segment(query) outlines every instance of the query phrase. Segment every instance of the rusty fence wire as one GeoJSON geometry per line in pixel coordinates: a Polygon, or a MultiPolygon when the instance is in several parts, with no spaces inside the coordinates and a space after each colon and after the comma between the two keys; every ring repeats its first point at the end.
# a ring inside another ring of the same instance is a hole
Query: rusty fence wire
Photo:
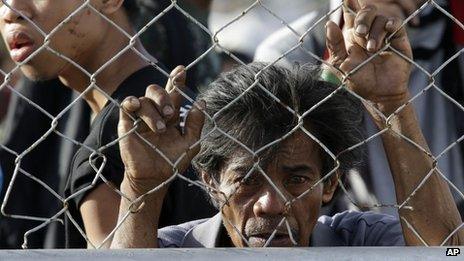
{"type": "MultiPolygon", "coordinates": [[[[339,71],[313,50],[305,49],[305,43],[316,28],[323,26],[328,19],[344,7],[341,3],[319,18],[303,33],[293,28],[291,23],[279,17],[278,10],[272,10],[266,6],[266,1],[258,0],[254,2],[239,15],[225,24],[218,30],[213,32],[182,8],[176,0],[172,0],[170,5],[157,15],[134,35],[129,34],[91,5],[91,0],[83,1],[80,6],[50,32],[46,32],[27,17],[23,16],[44,38],[43,44],[26,59],[18,64],[10,71],[0,71],[4,78],[0,88],[6,88],[38,110],[51,120],[51,126],[40,138],[23,151],[15,151],[0,143],[0,148],[15,156],[15,169],[10,182],[4,185],[6,191],[2,206],[2,215],[8,218],[27,220],[38,222],[38,225],[24,234],[24,248],[27,248],[28,236],[44,228],[53,222],[63,223],[62,216],[66,215],[81,233],[82,237],[87,238],[84,228],[79,226],[75,219],[68,210],[68,204],[74,198],[90,190],[99,179],[108,182],[101,173],[106,163],[106,157],[102,152],[109,147],[113,146],[126,137],[125,135],[95,150],[78,141],[68,137],[57,129],[58,124],[65,114],[87,93],[92,90],[98,90],[112,103],[121,106],[98,86],[97,77],[104,69],[130,49],[144,60],[150,63],[154,68],[162,73],[166,78],[170,77],[168,72],[140,52],[134,47],[136,39],[168,12],[179,12],[211,38],[210,47],[193,61],[185,66],[187,72],[211,52],[221,51],[238,64],[246,65],[241,59],[223,45],[219,39],[221,32],[247,15],[254,9],[262,9],[279,22],[294,36],[295,44],[270,63],[264,70],[278,63],[294,51],[303,52],[320,63],[339,71]],[[89,78],[90,84],[81,94],[57,115],[53,115],[45,110],[11,86],[10,82],[13,75],[38,54],[45,50],[52,53],[76,67],[89,78]],[[95,175],[93,184],[69,196],[65,197],[51,186],[25,170],[21,166],[23,159],[49,136],[54,133],[74,144],[83,147],[92,152],[89,162],[93,162],[97,157],[103,160],[102,166],[94,166],[95,175]],[[88,10],[98,14],[127,37],[130,43],[115,56],[110,59],[96,71],[92,73],[87,71],[80,65],[68,57],[58,52],[51,47],[51,38],[67,23],[75,16],[82,12],[88,10]],[[17,184],[17,179],[21,174],[44,188],[62,204],[61,210],[54,215],[49,217],[30,216],[9,212],[7,207],[11,198],[11,192],[17,184]]],[[[308,193],[316,186],[334,175],[340,166],[338,156],[331,152],[329,148],[315,137],[308,129],[304,127],[302,119],[340,90],[346,90],[365,104],[370,104],[371,108],[377,110],[372,103],[346,88],[344,84],[347,78],[384,51],[390,51],[402,57],[412,64],[415,70],[419,70],[428,77],[429,83],[410,99],[409,103],[413,103],[427,92],[434,90],[448,102],[464,112],[464,106],[438,87],[435,78],[445,67],[462,55],[464,49],[459,50],[433,71],[428,70],[414,60],[409,59],[389,45],[387,40],[387,44],[380,50],[352,71],[343,77],[343,82],[335,91],[306,112],[300,114],[287,105],[283,105],[291,114],[296,116],[300,121],[292,130],[283,137],[272,142],[257,150],[253,150],[242,144],[238,144],[243,148],[253,157],[257,157],[259,153],[282,141],[297,131],[301,131],[316,142],[333,160],[335,167],[328,172],[307,191],[296,198],[288,199],[284,195],[267,175],[258,162],[254,164],[253,168],[248,172],[247,177],[253,172],[260,172],[289,206],[308,193]]],[[[460,199],[464,200],[464,195],[460,190],[439,167],[439,159],[458,146],[460,142],[464,139],[464,135],[459,137],[438,153],[432,154],[405,136],[401,137],[432,158],[435,164],[422,181],[405,201],[394,204],[390,202],[383,202],[381,198],[370,206],[359,206],[363,208],[392,208],[397,209],[408,208],[408,202],[415,193],[433,173],[437,173],[448,182],[453,192],[460,199]]],[[[407,26],[408,22],[427,8],[434,8],[464,31],[464,25],[440,5],[437,1],[429,0],[404,20],[403,26],[407,26]]],[[[155,146],[148,144],[169,163],[176,172],[172,179],[180,179],[208,191],[207,185],[200,182],[190,180],[177,171],[177,166],[186,153],[175,161],[171,161],[155,146]]],[[[354,150],[369,143],[389,129],[385,128],[374,133],[361,142],[350,147],[346,151],[354,150]]],[[[105,241],[97,245],[87,240],[90,245],[96,248],[103,246],[113,235],[131,213],[129,209],[105,241]]],[[[261,72],[255,75],[255,82],[247,89],[260,88],[275,100],[280,101],[277,97],[265,90],[259,80],[261,72]]],[[[362,205],[354,199],[345,186],[343,180],[339,180],[342,190],[348,197],[353,205],[362,205]]],[[[385,116],[381,113],[386,126],[407,105],[405,105],[389,116],[385,116]]],[[[238,143],[240,142],[218,127],[213,130],[219,132],[238,143]]],[[[214,120],[216,116],[230,106],[226,106],[214,115],[205,115],[210,120],[214,120]]],[[[452,235],[462,228],[462,223],[443,241],[444,245],[452,235]]],[[[283,218],[278,226],[285,226],[290,230],[289,221],[283,218]]],[[[194,102],[193,98],[181,90],[177,89],[187,100],[194,102]]],[[[16,12],[21,13],[9,5],[8,1],[2,0],[3,4],[16,12]]],[[[129,199],[117,188],[113,188],[120,196],[129,199]]],[[[420,233],[414,232],[426,246],[426,240],[422,239],[420,233]]],[[[266,244],[270,243],[277,231],[277,227],[266,244]]],[[[134,204],[142,201],[143,197],[133,200],[134,204]]],[[[148,193],[152,193],[161,187],[157,187],[148,193]]],[[[136,133],[136,126],[130,133],[136,133]]],[[[241,94],[234,101],[241,99],[241,94]]],[[[414,226],[410,225],[410,229],[414,230],[414,226]]]]}

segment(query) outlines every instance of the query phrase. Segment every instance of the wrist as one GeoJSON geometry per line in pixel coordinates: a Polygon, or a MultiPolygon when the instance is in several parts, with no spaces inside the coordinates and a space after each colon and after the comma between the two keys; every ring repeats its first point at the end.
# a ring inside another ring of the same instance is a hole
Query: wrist
{"type": "MultiPolygon", "coordinates": [[[[390,116],[393,113],[397,111],[400,107],[405,105],[409,103],[411,98],[407,87],[403,87],[405,88],[400,88],[406,91],[399,93],[398,93],[391,95],[385,95],[372,97],[369,99],[373,104],[377,110],[378,110],[386,117],[390,116]]],[[[371,113],[371,111],[368,105],[367,108],[371,113]]]]}
{"type": "Polygon", "coordinates": [[[385,118],[384,118],[379,115],[378,111],[373,110],[372,107],[366,106],[367,110],[371,116],[376,126],[381,130],[388,128],[391,130],[386,133],[393,133],[391,134],[400,133],[404,133],[408,129],[410,129],[419,124],[413,107],[410,103],[406,103],[410,100],[405,101],[401,101],[393,102],[387,104],[383,104],[383,108],[376,107],[383,113],[385,117],[389,118],[387,122],[385,118]],[[396,112],[393,116],[393,114],[396,110],[396,112]],[[408,104],[403,107],[402,106],[408,104]],[[398,110],[401,107],[399,111],[398,110]]]}
{"type": "Polygon", "coordinates": [[[377,109],[381,112],[387,117],[398,110],[401,106],[408,104],[410,100],[410,96],[408,91],[405,92],[400,94],[399,94],[388,96],[381,97],[377,97],[373,102],[377,109]]]}
{"type": "Polygon", "coordinates": [[[168,184],[164,185],[165,186],[160,187],[159,186],[163,184],[164,181],[153,179],[149,179],[147,178],[143,179],[139,179],[135,178],[131,175],[126,172],[124,175],[124,178],[121,184],[121,191],[132,199],[134,199],[143,195],[158,187],[159,187],[158,189],[148,195],[149,198],[154,197],[158,198],[159,196],[164,197],[167,191],[168,184]]]}

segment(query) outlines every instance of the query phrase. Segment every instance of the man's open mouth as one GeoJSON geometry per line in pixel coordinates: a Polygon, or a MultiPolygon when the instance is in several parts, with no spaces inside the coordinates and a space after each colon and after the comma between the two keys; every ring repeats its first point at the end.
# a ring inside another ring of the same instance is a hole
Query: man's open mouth
{"type": "Polygon", "coordinates": [[[28,57],[35,51],[35,47],[34,42],[30,36],[25,33],[21,31],[12,31],[7,33],[6,40],[10,51],[10,55],[13,61],[18,62],[18,63],[24,61],[28,57]]]}

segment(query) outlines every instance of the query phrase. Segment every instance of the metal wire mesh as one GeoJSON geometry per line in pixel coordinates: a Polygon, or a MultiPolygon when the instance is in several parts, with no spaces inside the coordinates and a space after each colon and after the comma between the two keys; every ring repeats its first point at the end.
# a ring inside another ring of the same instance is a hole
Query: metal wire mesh
{"type": "MultiPolygon", "coordinates": [[[[152,193],[169,184],[173,179],[180,179],[206,191],[210,189],[207,184],[186,178],[178,170],[178,166],[187,155],[187,151],[175,160],[170,160],[165,154],[136,131],[136,124],[131,131],[115,140],[96,149],[89,147],[83,143],[68,137],[57,129],[58,124],[74,105],[92,90],[97,90],[113,104],[121,108],[120,104],[98,86],[97,77],[101,72],[124,54],[127,50],[131,50],[168,78],[172,77],[167,71],[135,48],[136,40],[151,26],[156,23],[168,12],[179,12],[211,38],[211,45],[204,53],[184,67],[187,72],[201,61],[208,53],[220,50],[239,64],[246,65],[238,57],[224,47],[218,37],[222,31],[246,16],[252,9],[262,9],[288,29],[297,40],[295,44],[266,66],[263,71],[276,64],[296,50],[303,52],[319,62],[343,74],[342,84],[330,95],[303,113],[299,113],[286,104],[281,104],[299,120],[294,128],[284,136],[256,150],[251,149],[218,127],[213,128],[238,144],[253,158],[258,158],[260,153],[281,142],[296,132],[301,131],[315,142],[333,159],[334,168],[323,174],[321,179],[314,183],[311,188],[297,197],[289,199],[279,189],[257,161],[248,172],[245,179],[255,172],[260,173],[289,207],[336,173],[340,166],[339,155],[335,154],[303,125],[303,119],[319,106],[341,90],[347,91],[379,114],[386,127],[357,144],[347,148],[345,152],[354,150],[367,144],[389,130],[392,121],[406,106],[433,89],[460,110],[464,112],[464,106],[437,86],[435,79],[440,72],[464,52],[464,47],[450,57],[433,71],[429,71],[391,46],[388,38],[385,46],[346,75],[328,62],[313,50],[306,49],[304,45],[310,35],[336,12],[340,12],[343,7],[342,2],[312,24],[310,28],[302,34],[292,27],[291,23],[279,17],[278,10],[271,10],[266,5],[266,1],[258,0],[254,2],[237,17],[222,26],[219,30],[212,32],[194,17],[182,8],[177,0],[172,0],[170,5],[156,16],[135,34],[131,35],[94,7],[89,0],[85,1],[51,31],[47,32],[32,20],[10,5],[9,1],[2,1],[3,5],[19,14],[38,32],[43,36],[44,40],[40,47],[23,61],[18,63],[11,71],[0,71],[5,78],[0,89],[6,88],[38,110],[51,120],[51,125],[48,131],[23,151],[14,151],[0,143],[0,148],[16,157],[14,173],[7,187],[2,206],[2,214],[8,218],[36,221],[41,223],[25,233],[23,247],[27,248],[28,237],[53,222],[63,223],[63,215],[67,216],[92,247],[100,248],[111,238],[125,220],[132,214],[129,209],[104,241],[97,244],[88,240],[85,232],[68,210],[69,202],[78,196],[90,191],[99,179],[112,186],[101,173],[107,164],[107,159],[103,151],[119,142],[130,134],[135,133],[151,148],[168,162],[174,171],[174,175],[170,179],[147,193],[152,193]],[[415,95],[404,105],[400,107],[391,115],[383,115],[371,101],[365,99],[345,86],[349,78],[384,51],[389,51],[407,60],[411,65],[424,73],[429,79],[428,85],[415,95]],[[12,76],[41,52],[47,50],[73,66],[88,77],[90,84],[81,94],[57,115],[53,115],[9,85],[12,76]],[[94,182],[89,186],[66,197],[35,176],[21,168],[22,160],[53,133],[78,146],[83,147],[92,152],[89,163],[99,159],[104,162],[99,166],[94,166],[95,174],[94,182]],[[98,14],[127,38],[129,44],[94,72],[90,72],[71,58],[56,51],[51,46],[53,36],[64,26],[71,22],[73,18],[86,11],[98,14]],[[7,212],[7,208],[12,190],[17,184],[17,179],[21,174],[44,188],[62,204],[61,210],[51,217],[30,216],[7,212]]],[[[464,195],[439,168],[439,159],[457,147],[464,138],[464,134],[438,153],[433,154],[406,136],[396,133],[433,160],[433,166],[424,177],[407,199],[396,204],[386,203],[376,203],[370,206],[361,206],[371,208],[384,208],[407,209],[409,201],[425,183],[433,173],[438,173],[450,186],[454,193],[464,200],[464,195]]],[[[464,31],[463,24],[435,1],[429,0],[404,20],[402,26],[406,26],[412,19],[427,8],[433,7],[464,31]]],[[[259,88],[276,101],[280,99],[265,89],[259,81],[261,72],[255,75],[255,82],[247,89],[259,88]]],[[[132,200],[118,189],[114,188],[115,192],[135,205],[143,201],[144,196],[132,200]]],[[[350,195],[341,179],[339,183],[354,205],[360,205],[350,195]]],[[[214,115],[205,115],[209,120],[215,121],[216,117],[230,106],[226,106],[214,115]]],[[[291,236],[289,221],[283,217],[278,226],[286,226],[291,236]]],[[[408,226],[426,246],[426,241],[412,225],[408,226]]],[[[194,99],[177,87],[178,92],[193,104],[194,99]]],[[[449,236],[443,240],[443,244],[463,227],[461,223],[449,236]]],[[[268,246],[279,229],[276,228],[264,246],[268,246]]],[[[234,100],[230,105],[242,98],[246,92],[234,100]]],[[[192,148],[202,142],[203,138],[190,147],[192,148]]],[[[226,198],[220,209],[227,203],[226,198]]],[[[141,121],[133,118],[137,124],[141,121]]],[[[239,232],[240,228],[234,228],[239,232]]]]}

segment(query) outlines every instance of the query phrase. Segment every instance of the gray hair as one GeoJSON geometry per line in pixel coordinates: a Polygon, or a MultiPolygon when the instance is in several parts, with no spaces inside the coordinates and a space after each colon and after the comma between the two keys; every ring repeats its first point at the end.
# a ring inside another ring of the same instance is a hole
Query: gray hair
{"type": "MultiPolygon", "coordinates": [[[[198,99],[204,100],[207,105],[207,113],[212,116],[222,109],[215,119],[216,126],[254,151],[271,142],[283,136],[294,128],[298,123],[298,118],[263,90],[256,86],[244,93],[255,81],[255,76],[260,72],[258,79],[260,84],[268,91],[277,97],[282,103],[287,105],[301,115],[336,90],[337,86],[320,79],[320,67],[305,65],[296,67],[291,70],[274,65],[262,70],[268,65],[264,63],[252,63],[245,66],[241,66],[222,74],[206,89],[200,93],[198,99]],[[229,104],[239,95],[243,96],[223,110],[229,104]]],[[[337,155],[351,146],[363,140],[362,127],[362,108],[360,102],[345,90],[339,90],[330,98],[316,108],[304,118],[304,126],[334,154],[337,155]]],[[[205,137],[215,126],[212,121],[206,120],[202,133],[203,140],[201,150],[192,163],[195,168],[212,176],[213,180],[219,181],[219,174],[225,163],[229,159],[242,147],[218,131],[214,131],[205,137]]],[[[344,172],[360,163],[362,158],[362,151],[355,149],[340,154],[338,158],[341,164],[339,171],[344,172]]],[[[322,153],[322,174],[326,174],[335,167],[335,161],[326,153],[322,153]]]]}

